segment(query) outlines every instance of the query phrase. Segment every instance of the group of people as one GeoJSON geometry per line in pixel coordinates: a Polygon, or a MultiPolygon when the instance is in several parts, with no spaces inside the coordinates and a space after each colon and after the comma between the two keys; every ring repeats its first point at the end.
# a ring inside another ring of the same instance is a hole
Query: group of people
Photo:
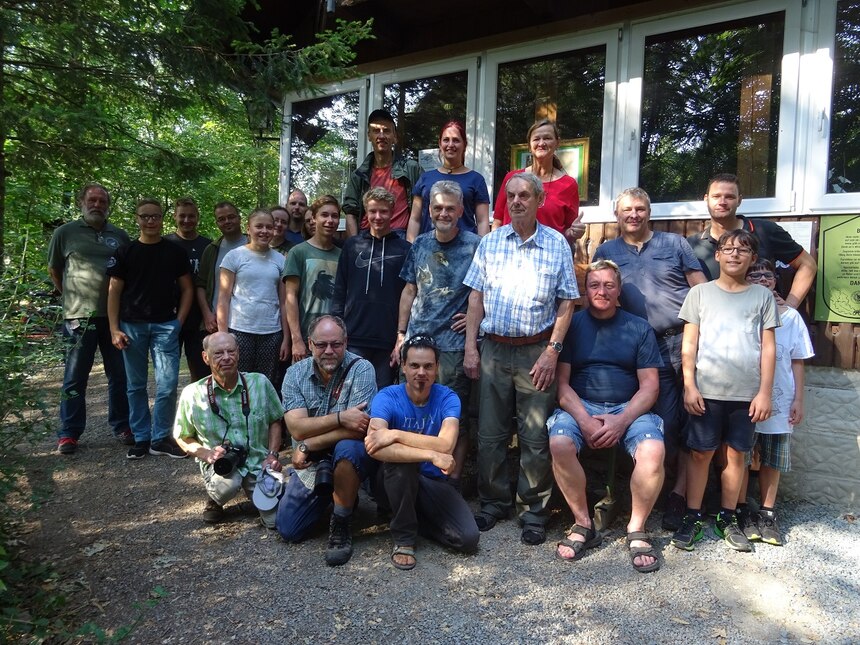
{"type": "Polygon", "coordinates": [[[57,228],[49,248],[49,273],[63,299],[67,349],[58,451],[73,454],[86,425],[85,393],[96,347],[100,349],[109,383],[109,425],[132,459],[153,455],[197,458],[206,489],[204,522],[222,522],[225,504],[242,491],[254,501],[262,522],[292,543],[307,538],[331,508],[325,561],[334,567],[352,557],[351,517],[362,485],[391,517],[393,566],[414,568],[418,533],[459,551],[474,552],[481,533],[516,512],[525,545],[544,543],[552,488],[557,483],[576,521],[556,546],[557,558],[574,561],[602,542],[587,504],[581,451],[622,446],[633,458],[631,514],[626,529],[631,565],[640,572],[656,571],[661,562],[644,526],[662,490],[666,463],[677,475],[662,518],[677,547],[690,550],[703,533],[702,499],[711,459],[718,454],[723,495],[715,531],[737,550],[750,550],[750,539],[781,543],[774,510],[779,474],[790,468],[788,436],[802,417],[802,360],[812,354],[803,322],[795,312],[814,280],[816,262],[777,225],[736,215],[742,198],[737,177],[719,174],[707,184],[708,228],[691,238],[651,230],[649,195],[638,187],[621,192],[615,204],[620,236],[599,246],[585,276],[585,308],[574,312],[579,297],[571,246],[585,231],[578,208],[578,188],[554,156],[560,137],[554,122],[538,121],[529,131],[532,164],[505,177],[490,226],[486,181],[464,165],[466,138],[462,124],[451,121],[440,130],[440,168],[422,174],[416,163],[395,155],[396,127],[390,114],[378,109],[369,116],[367,135],[373,150],[350,178],[342,202],[327,194],[310,203],[301,191],[290,193],[287,206],[250,212],[243,233],[239,210],[226,200],[213,209],[220,237],[212,241],[197,232],[200,216],[196,202],[186,197],[174,205],[175,232],[163,238],[163,211],[157,200],[141,200],[135,211],[140,234],[134,242],[107,221],[110,193],[100,184],[87,184],[79,196],[81,219],[57,228]],[[459,492],[468,446],[468,400],[474,379],[479,379],[477,454],[479,509],[473,514],[459,492]],[[761,511],[753,514],[746,506],[747,467],[752,458],[761,459],[761,511]],[[515,492],[510,487],[506,464],[511,433],[517,433],[520,466],[515,492]],[[776,295],[775,260],[796,270],[785,300],[776,295]],[[180,345],[184,345],[192,380],[176,402],[180,345]],[[146,387],[149,354],[156,374],[156,397],[150,412],[146,387]],[[291,464],[284,470],[279,456],[286,436],[292,441],[291,464]],[[341,210],[346,216],[346,240],[337,236],[341,210]]]}

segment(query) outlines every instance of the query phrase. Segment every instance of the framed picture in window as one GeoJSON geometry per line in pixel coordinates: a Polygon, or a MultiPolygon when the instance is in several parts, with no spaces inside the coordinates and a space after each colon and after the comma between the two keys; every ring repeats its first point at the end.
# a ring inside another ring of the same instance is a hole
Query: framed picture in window
{"type": "MultiPolygon", "coordinates": [[[[576,179],[579,189],[580,200],[584,202],[588,200],[588,172],[589,150],[589,137],[572,139],[562,139],[556,153],[565,171],[576,179]]],[[[532,160],[528,144],[517,144],[511,146],[510,169],[516,169],[525,168],[531,164],[532,160]]]]}

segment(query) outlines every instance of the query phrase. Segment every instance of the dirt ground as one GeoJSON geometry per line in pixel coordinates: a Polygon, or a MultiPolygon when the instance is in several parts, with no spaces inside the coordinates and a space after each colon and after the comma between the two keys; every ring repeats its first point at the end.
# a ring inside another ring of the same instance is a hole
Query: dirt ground
{"type": "Polygon", "coordinates": [[[554,541],[560,538],[570,517],[558,511],[550,525],[548,542],[538,548],[521,545],[516,523],[508,520],[482,536],[478,555],[456,555],[425,541],[419,542],[418,567],[410,572],[397,572],[388,561],[392,541],[371,500],[363,497],[354,518],[355,554],[345,567],[329,568],[322,562],[326,539],[322,533],[298,545],[287,544],[232,505],[230,521],[213,527],[201,523],[204,493],[195,462],[153,456],[130,462],[106,425],[104,378],[96,371],[89,389],[90,420],[77,454],[67,457],[56,454],[54,437],[47,437],[33,452],[26,483],[44,500],[25,527],[28,555],[52,560],[63,576],[78,623],[93,622],[110,633],[134,625],[127,642],[145,643],[264,642],[507,642],[672,643],[691,638],[711,643],[784,642],[860,642],[860,551],[857,526],[842,509],[787,504],[788,544],[782,548],[759,546],[754,554],[734,553],[712,536],[691,554],[672,549],[655,513],[649,525],[663,554],[663,569],[646,576],[632,571],[623,544],[623,521],[612,526],[601,546],[575,565],[553,559],[554,541]]]}

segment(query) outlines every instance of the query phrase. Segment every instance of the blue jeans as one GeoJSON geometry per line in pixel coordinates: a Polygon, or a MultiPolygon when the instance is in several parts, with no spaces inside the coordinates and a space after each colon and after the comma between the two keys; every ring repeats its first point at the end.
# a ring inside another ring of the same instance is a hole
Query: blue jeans
{"type": "Polygon", "coordinates": [[[96,349],[100,350],[108,383],[108,422],[115,435],[129,428],[129,413],[126,395],[126,375],[121,352],[112,345],[108,320],[104,317],[65,320],[63,324],[63,335],[65,343],[65,366],[60,407],[60,421],[59,438],[79,439],[86,427],[86,392],[89,376],[93,366],[96,349]]]}
{"type": "Polygon", "coordinates": [[[130,425],[136,442],[158,442],[171,435],[176,406],[179,363],[179,339],[180,325],[177,319],[161,323],[135,323],[120,321],[121,330],[128,336],[129,342],[123,353],[127,377],[127,392],[130,415],[130,425]],[[151,353],[156,383],[156,393],[151,414],[149,409],[147,388],[148,372],[148,361],[151,353]]]}

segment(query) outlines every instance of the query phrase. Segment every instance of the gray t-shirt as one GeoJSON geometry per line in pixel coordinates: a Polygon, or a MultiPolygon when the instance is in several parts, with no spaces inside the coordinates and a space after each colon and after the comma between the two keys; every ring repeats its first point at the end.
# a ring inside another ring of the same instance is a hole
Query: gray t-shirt
{"type": "Polygon", "coordinates": [[[464,334],[451,331],[452,317],[458,313],[465,313],[471,289],[462,283],[481,238],[476,234],[461,230],[454,239],[446,243],[441,243],[436,239],[435,230],[419,235],[410,250],[400,274],[402,279],[417,286],[417,294],[413,302],[406,337],[418,334],[427,334],[433,336],[441,351],[464,351],[464,334]]]}
{"type": "Polygon", "coordinates": [[[278,295],[278,289],[284,264],[284,257],[276,251],[257,252],[243,246],[227,253],[221,265],[221,270],[227,270],[235,274],[229,317],[229,328],[246,333],[261,334],[269,334],[281,331],[280,302],[278,295]]]}
{"type": "Polygon", "coordinates": [[[780,321],[772,292],[760,285],[752,285],[740,292],[726,292],[713,281],[693,286],[678,313],[680,318],[699,327],[699,335],[696,368],[696,384],[703,398],[726,401],[751,401],[759,391],[761,374],[761,342],[763,330],[779,327],[780,321]]]}
{"type": "Polygon", "coordinates": [[[247,237],[243,234],[237,240],[231,241],[226,239],[222,239],[219,249],[215,264],[214,273],[216,277],[215,282],[215,287],[211,305],[211,309],[214,313],[217,309],[218,297],[220,290],[220,268],[227,253],[237,248],[244,246],[247,242],[247,237]]]}

